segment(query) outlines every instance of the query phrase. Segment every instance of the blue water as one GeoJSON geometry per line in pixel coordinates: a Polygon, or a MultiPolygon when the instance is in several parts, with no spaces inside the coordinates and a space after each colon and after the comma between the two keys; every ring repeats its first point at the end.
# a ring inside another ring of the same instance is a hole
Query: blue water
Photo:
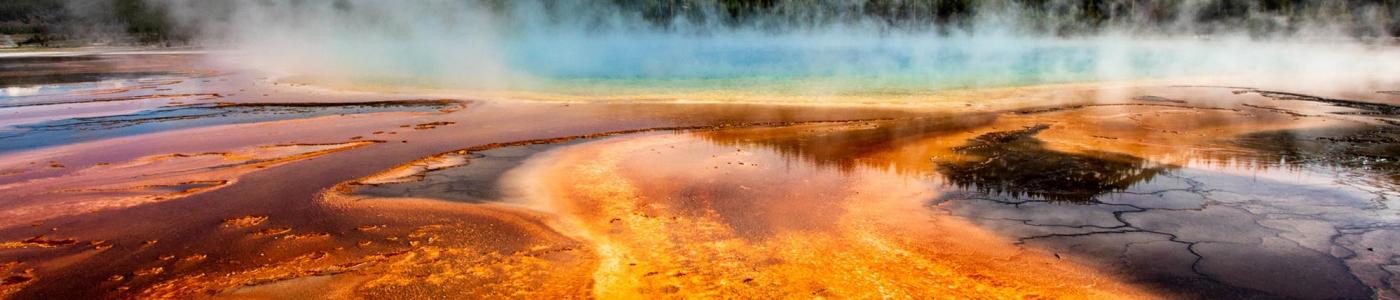
{"type": "Polygon", "coordinates": [[[103,116],[59,119],[0,128],[0,153],[35,149],[104,139],[210,126],[253,123],[334,115],[359,114],[381,112],[434,112],[447,106],[439,103],[371,104],[346,103],[341,105],[301,106],[262,105],[240,106],[226,106],[214,104],[166,107],[125,114],[103,116]]]}
{"type": "Polygon", "coordinates": [[[777,88],[790,84],[815,80],[854,90],[932,90],[956,88],[1009,86],[1078,81],[1132,79],[1166,76],[1206,74],[1235,71],[1239,61],[1234,55],[1193,48],[1187,49],[1157,46],[1114,45],[1110,46],[1090,42],[1038,41],[1003,41],[980,39],[892,39],[844,40],[836,38],[751,37],[722,39],[657,35],[636,37],[617,36],[567,39],[545,38],[522,38],[506,44],[506,58],[510,67],[565,89],[603,88],[611,85],[685,89],[738,88],[777,88]],[[1222,60],[1237,62],[1228,64],[1210,64],[1222,60]]]}

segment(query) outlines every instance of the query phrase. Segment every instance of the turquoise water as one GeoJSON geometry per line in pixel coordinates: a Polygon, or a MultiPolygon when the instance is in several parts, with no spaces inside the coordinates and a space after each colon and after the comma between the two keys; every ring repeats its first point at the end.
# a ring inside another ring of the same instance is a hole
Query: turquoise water
{"type": "Polygon", "coordinates": [[[500,6],[481,6],[459,1],[440,1],[411,5],[373,1],[334,1],[347,6],[270,2],[246,6],[247,13],[234,16],[218,38],[242,52],[233,66],[354,84],[407,85],[464,89],[519,90],[591,94],[633,90],[640,92],[700,91],[705,92],[748,91],[844,93],[891,93],[1068,82],[1212,75],[1301,73],[1316,74],[1342,70],[1391,75],[1400,63],[1393,49],[1388,54],[1362,53],[1377,45],[1342,37],[1256,36],[1228,29],[1197,36],[1189,30],[1155,33],[1134,30],[1138,23],[1082,35],[1060,35],[1029,27],[1060,18],[1037,11],[1030,15],[987,16],[965,30],[896,26],[881,19],[865,19],[858,4],[819,8],[793,3],[773,18],[758,18],[751,24],[718,24],[697,19],[660,24],[627,10],[588,1],[506,1],[500,6]]]}
{"type": "Polygon", "coordinates": [[[548,89],[577,93],[608,92],[620,88],[644,91],[683,91],[750,90],[785,92],[819,89],[859,93],[893,93],[965,88],[1031,85],[1049,83],[1197,75],[1239,71],[1241,62],[1248,69],[1270,69],[1267,56],[1242,59],[1233,54],[1196,47],[1174,47],[1170,45],[1118,45],[1081,41],[1042,41],[1030,40],[878,38],[862,39],[769,37],[727,38],[680,37],[679,36],[597,37],[586,39],[522,39],[505,44],[508,66],[541,80],[548,89]]]}
{"type": "Polygon", "coordinates": [[[629,93],[758,92],[795,95],[812,94],[909,94],[950,89],[998,87],[1073,82],[1205,76],[1356,73],[1390,75],[1400,62],[1393,49],[1346,43],[1262,41],[1245,39],[1097,37],[1080,39],[1007,36],[947,36],[831,31],[777,34],[732,32],[710,35],[645,31],[637,33],[586,33],[563,31],[438,38],[429,36],[371,39],[347,32],[313,37],[326,42],[286,47],[252,47],[249,62],[295,74],[306,74],[356,83],[495,90],[524,90],[589,95],[629,93]]]}

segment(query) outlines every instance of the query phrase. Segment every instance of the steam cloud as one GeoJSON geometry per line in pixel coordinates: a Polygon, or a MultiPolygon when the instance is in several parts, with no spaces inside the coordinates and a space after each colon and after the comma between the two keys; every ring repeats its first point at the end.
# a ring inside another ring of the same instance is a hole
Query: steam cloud
{"type": "Polygon", "coordinates": [[[177,25],[197,32],[202,44],[231,50],[224,61],[284,76],[296,76],[349,83],[398,84],[477,89],[553,89],[572,92],[600,85],[621,85],[642,88],[703,89],[730,88],[833,92],[861,89],[929,90],[1071,81],[1230,74],[1291,74],[1296,77],[1360,74],[1379,80],[1394,81],[1400,68],[1400,52],[1390,49],[1394,9],[1380,6],[1329,7],[1325,1],[1294,18],[1283,18],[1247,5],[1240,16],[1208,21],[1204,14],[1219,12],[1221,0],[1155,1],[1108,1],[1113,15],[1091,23],[1075,13],[1073,1],[1049,1],[1034,7],[1011,1],[984,1],[972,7],[976,13],[905,15],[898,9],[883,14],[868,1],[776,1],[769,7],[739,15],[707,0],[661,9],[628,1],[542,0],[498,1],[387,1],[363,0],[248,1],[151,0],[165,7],[177,25]]]}

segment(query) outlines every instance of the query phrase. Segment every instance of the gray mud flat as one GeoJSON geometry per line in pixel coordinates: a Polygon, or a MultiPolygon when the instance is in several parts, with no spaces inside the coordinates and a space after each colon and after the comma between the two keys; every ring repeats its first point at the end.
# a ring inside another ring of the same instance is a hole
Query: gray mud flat
{"type": "Polygon", "coordinates": [[[1046,153],[1029,138],[1036,128],[991,134],[969,142],[962,151],[974,152],[981,160],[940,164],[941,172],[963,191],[946,193],[930,205],[1012,237],[1027,246],[1048,249],[1066,257],[1121,274],[1137,282],[1187,296],[1205,298],[1324,298],[1369,299],[1380,293],[1395,294],[1400,240],[1400,216],[1395,209],[1397,177],[1395,127],[1385,125],[1360,128],[1267,132],[1239,137],[1230,142],[1258,150],[1240,159],[1254,164],[1246,169],[1199,167],[1150,167],[1130,157],[1089,158],[1046,153]]]}

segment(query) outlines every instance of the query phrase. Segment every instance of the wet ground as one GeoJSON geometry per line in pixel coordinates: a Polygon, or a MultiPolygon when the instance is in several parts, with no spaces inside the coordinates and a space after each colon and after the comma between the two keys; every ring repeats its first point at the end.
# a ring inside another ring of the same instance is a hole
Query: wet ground
{"type": "Polygon", "coordinates": [[[1396,87],[1289,90],[1290,85],[1222,86],[1197,82],[1079,84],[929,94],[927,105],[911,105],[907,94],[894,104],[851,103],[761,104],[761,98],[721,103],[551,101],[563,95],[516,101],[432,92],[339,91],[279,82],[244,71],[207,67],[194,54],[126,55],[0,59],[0,78],[9,78],[0,97],[0,274],[0,296],[25,299],[219,296],[234,298],[392,298],[461,295],[489,297],[801,297],[1306,298],[1400,298],[1400,212],[1393,209],[1400,177],[1396,87]]]}

